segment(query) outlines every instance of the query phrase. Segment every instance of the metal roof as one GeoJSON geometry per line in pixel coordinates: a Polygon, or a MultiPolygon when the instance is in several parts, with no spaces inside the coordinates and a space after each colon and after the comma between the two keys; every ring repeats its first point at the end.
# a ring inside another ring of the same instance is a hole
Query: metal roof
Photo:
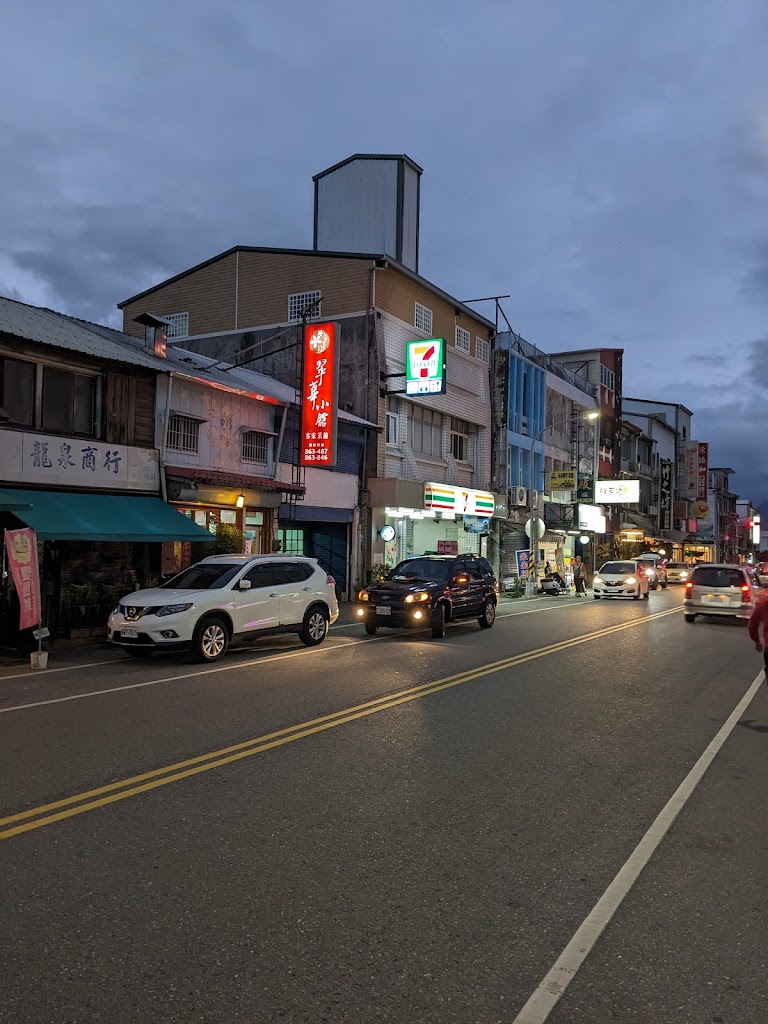
{"type": "Polygon", "coordinates": [[[0,331],[27,341],[48,345],[90,356],[102,360],[118,361],[159,371],[164,369],[164,361],[142,350],[117,341],[114,336],[125,337],[118,332],[65,315],[46,308],[33,306],[0,296],[0,331]]]}
{"type": "Polygon", "coordinates": [[[355,161],[403,161],[420,174],[423,173],[423,168],[418,165],[413,159],[404,154],[381,154],[359,153],[350,156],[313,176],[313,181],[317,181],[321,178],[355,161]]]}

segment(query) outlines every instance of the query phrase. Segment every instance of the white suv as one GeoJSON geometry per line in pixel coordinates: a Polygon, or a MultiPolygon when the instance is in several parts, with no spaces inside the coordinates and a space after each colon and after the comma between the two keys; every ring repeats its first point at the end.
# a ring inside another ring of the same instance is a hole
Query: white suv
{"type": "Polygon", "coordinates": [[[189,649],[197,661],[212,662],[222,657],[231,643],[249,640],[267,634],[296,632],[305,645],[314,646],[322,642],[339,613],[334,580],[313,558],[281,555],[219,555],[206,558],[157,588],[134,592],[121,599],[108,619],[108,640],[135,657],[150,657],[156,650],[189,649]]]}

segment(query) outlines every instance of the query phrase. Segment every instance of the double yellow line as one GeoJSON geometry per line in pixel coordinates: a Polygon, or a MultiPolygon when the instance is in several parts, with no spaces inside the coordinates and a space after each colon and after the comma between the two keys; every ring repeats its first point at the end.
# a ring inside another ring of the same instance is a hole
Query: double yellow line
{"type": "Polygon", "coordinates": [[[0,833],[0,839],[8,839],[109,805],[268,751],[295,741],[499,672],[595,640],[677,613],[681,609],[675,608],[607,628],[473,668],[457,674],[386,696],[255,738],[30,809],[0,819],[0,833]]]}

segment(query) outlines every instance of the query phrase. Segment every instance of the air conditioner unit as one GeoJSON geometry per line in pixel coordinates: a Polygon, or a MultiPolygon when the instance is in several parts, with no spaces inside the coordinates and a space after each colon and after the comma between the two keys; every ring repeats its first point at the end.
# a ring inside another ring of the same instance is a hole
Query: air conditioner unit
{"type": "Polygon", "coordinates": [[[511,493],[511,503],[516,506],[523,506],[527,505],[527,498],[528,492],[526,487],[517,486],[512,488],[511,493]]]}

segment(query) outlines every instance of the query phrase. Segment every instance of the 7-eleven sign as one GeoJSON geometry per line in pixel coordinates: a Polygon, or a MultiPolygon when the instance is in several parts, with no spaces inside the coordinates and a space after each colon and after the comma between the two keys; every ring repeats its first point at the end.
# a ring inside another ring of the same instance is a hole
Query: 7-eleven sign
{"type": "Polygon", "coordinates": [[[406,343],[406,395],[432,395],[446,393],[445,350],[445,340],[440,338],[425,340],[411,340],[406,343]]]}

